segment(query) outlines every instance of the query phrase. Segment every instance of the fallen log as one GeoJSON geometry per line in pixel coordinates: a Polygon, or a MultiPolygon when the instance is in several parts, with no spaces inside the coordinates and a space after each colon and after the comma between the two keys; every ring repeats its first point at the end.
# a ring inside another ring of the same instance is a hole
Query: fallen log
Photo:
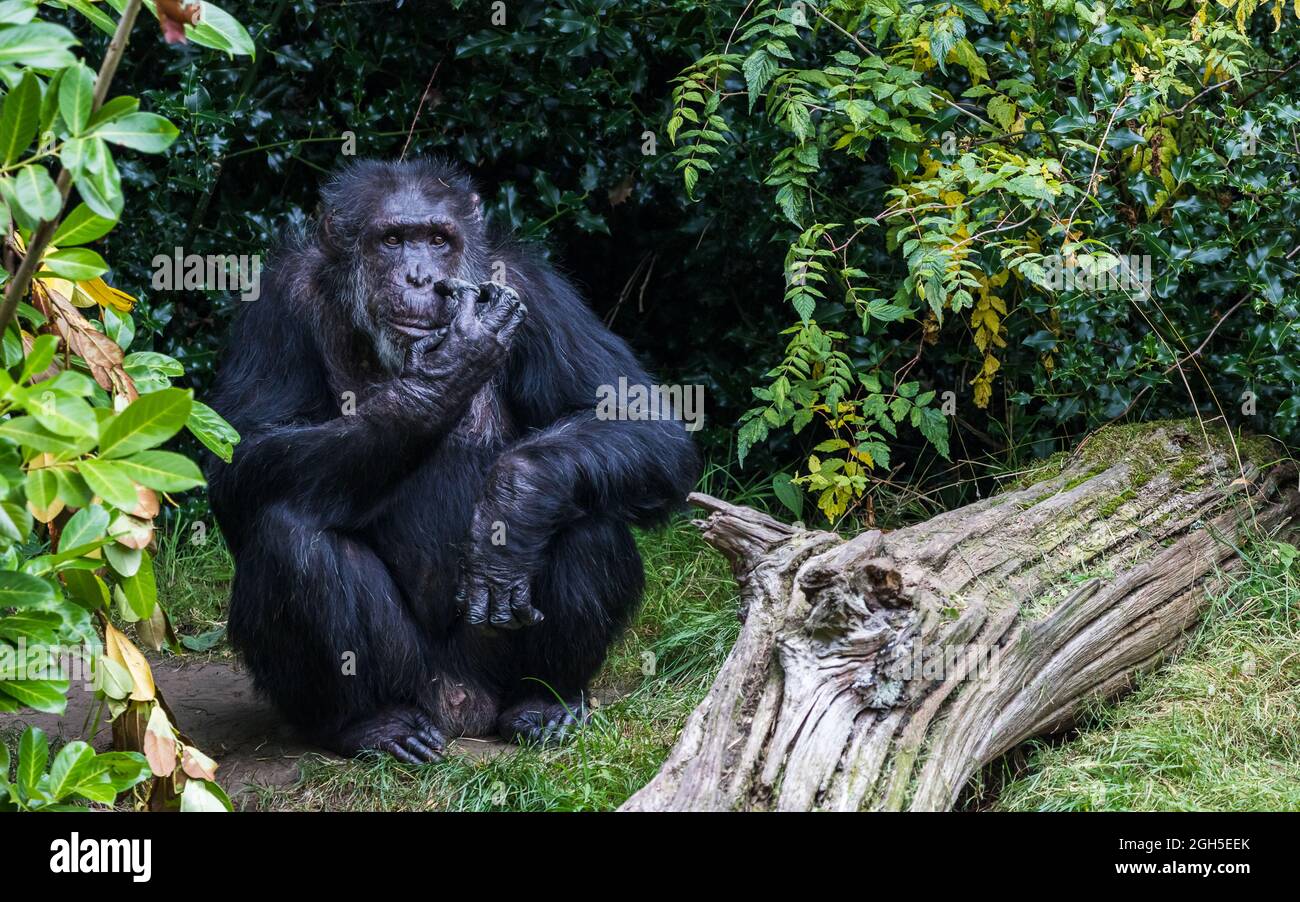
{"type": "Polygon", "coordinates": [[[1239,559],[1237,543],[1250,535],[1294,528],[1300,515],[1296,469],[1266,440],[1237,438],[1190,423],[1160,423],[1104,429],[1070,456],[1061,455],[1013,489],[896,532],[869,531],[850,539],[791,527],[757,511],[698,494],[691,501],[710,513],[699,525],[707,541],[728,556],[741,589],[742,632],[705,700],[694,711],[660,772],[625,804],[624,810],[947,810],[978,770],[1028,738],[1062,730],[1091,701],[1115,696],[1178,649],[1206,606],[1207,590],[1226,578],[1239,559]]]}

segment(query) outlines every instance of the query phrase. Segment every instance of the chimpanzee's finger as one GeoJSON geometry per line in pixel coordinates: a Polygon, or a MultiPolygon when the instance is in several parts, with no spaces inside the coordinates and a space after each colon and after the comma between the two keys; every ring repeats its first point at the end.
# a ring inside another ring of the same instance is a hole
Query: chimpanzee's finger
{"type": "Polygon", "coordinates": [[[480,321],[484,329],[492,333],[498,333],[513,316],[515,312],[521,304],[518,294],[512,289],[501,286],[493,286],[490,290],[494,295],[493,302],[483,314],[480,321]]]}
{"type": "Polygon", "coordinates": [[[386,740],[380,744],[380,749],[400,761],[411,764],[418,764],[422,762],[418,758],[396,741],[392,740],[386,740]]]}
{"type": "Polygon", "coordinates": [[[504,346],[509,346],[515,333],[525,320],[528,312],[526,306],[520,301],[501,328],[496,333],[498,342],[504,346]]]}
{"type": "Polygon", "coordinates": [[[441,750],[430,746],[417,736],[410,736],[405,739],[405,746],[420,762],[437,762],[443,757],[441,750]]]}
{"type": "Polygon", "coordinates": [[[473,624],[482,624],[487,622],[489,613],[490,596],[486,585],[480,580],[474,577],[470,577],[465,589],[466,597],[466,622],[473,624]]]}
{"type": "Polygon", "coordinates": [[[502,283],[494,281],[479,283],[478,290],[478,313],[480,317],[504,299],[518,299],[517,292],[512,288],[502,283]]]}
{"type": "Polygon", "coordinates": [[[429,334],[418,339],[409,346],[406,359],[407,367],[418,371],[421,367],[421,361],[439,347],[445,339],[448,333],[448,327],[442,327],[429,334]]]}
{"type": "Polygon", "coordinates": [[[542,613],[531,605],[531,594],[528,586],[524,584],[516,587],[511,598],[511,606],[514,616],[522,626],[533,626],[545,619],[542,613]]]}
{"type": "Polygon", "coordinates": [[[422,742],[440,754],[444,752],[446,743],[445,739],[437,729],[432,727],[426,727],[419,732],[417,736],[422,742]]]}
{"type": "Polygon", "coordinates": [[[517,630],[523,625],[515,617],[511,602],[512,591],[510,586],[500,584],[493,587],[492,598],[492,608],[489,622],[496,628],[506,630],[517,630]]]}
{"type": "Polygon", "coordinates": [[[462,331],[473,324],[475,317],[475,305],[479,291],[478,286],[460,279],[448,278],[435,283],[434,288],[436,292],[450,299],[455,305],[453,314],[455,323],[462,331]]]}

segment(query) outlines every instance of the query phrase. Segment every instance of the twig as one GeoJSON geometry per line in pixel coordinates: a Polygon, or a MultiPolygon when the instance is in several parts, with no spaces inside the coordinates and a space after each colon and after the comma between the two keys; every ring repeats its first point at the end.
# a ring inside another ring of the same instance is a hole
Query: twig
{"type": "Polygon", "coordinates": [[[444,57],[439,59],[430,77],[422,94],[404,143],[400,156],[398,161],[403,161],[419,120],[420,115],[427,99],[444,57]]]}
{"type": "MultiPolygon", "coordinates": [[[[1176,368],[1182,373],[1182,366],[1200,355],[1225,321],[1248,300],[1249,295],[1244,295],[1216,321],[1201,343],[1197,347],[1178,359],[1161,373],[1166,376],[1176,368]]],[[[1128,414],[1152,386],[1148,384],[1140,390],[1119,414],[1109,420],[1106,425],[1115,422],[1128,414]]]]}

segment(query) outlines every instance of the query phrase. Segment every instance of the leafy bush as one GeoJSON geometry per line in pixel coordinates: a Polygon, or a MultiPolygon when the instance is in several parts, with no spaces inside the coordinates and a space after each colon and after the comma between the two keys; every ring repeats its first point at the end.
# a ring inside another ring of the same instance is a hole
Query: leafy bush
{"type": "MultiPolygon", "coordinates": [[[[4,300],[0,313],[0,712],[28,709],[62,714],[78,671],[113,717],[115,741],[131,750],[99,755],[83,742],[68,743],[50,763],[45,735],[29,728],[20,741],[15,781],[10,782],[8,749],[0,759],[0,809],[62,808],[76,800],[111,803],[119,793],[155,778],[142,800],[157,808],[180,798],[182,808],[229,808],[229,802],[213,780],[215,763],[179,736],[142,653],[112,621],[113,611],[153,648],[178,645],[157,594],[150,549],[161,496],[200,486],[204,479],[191,459],[158,447],[186,428],[213,452],[229,459],[237,435],[217,414],[170,381],[184,372],[177,360],[156,352],[125,353],[135,335],[132,296],[107,284],[108,264],[89,244],[110,233],[123,210],[124,198],[114,147],[159,154],[174,142],[178,129],[162,116],[141,110],[135,96],[106,97],[124,42],[108,52],[97,76],[76,54],[74,32],[39,18],[36,0],[0,2],[0,78],[7,88],[0,111],[0,221],[4,230],[4,300]],[[73,189],[80,202],[60,216],[73,189]]],[[[112,0],[120,20],[87,3],[66,3],[95,25],[124,39],[142,6],[139,0],[112,0]]],[[[227,35],[244,33],[210,6],[203,27],[187,29],[193,41],[233,50],[227,35]]]]}
{"type": "MultiPolygon", "coordinates": [[[[813,431],[818,443],[799,478],[828,519],[840,518],[888,471],[898,424],[913,425],[943,457],[948,457],[948,414],[980,425],[969,430],[1010,448],[1132,413],[1151,415],[1183,407],[1295,436],[1300,419],[1296,270],[1297,226],[1296,61],[1283,60],[1282,3],[1267,4],[1271,17],[1253,17],[1255,1],[1158,5],[1131,3],[854,0],[791,4],[760,0],[743,15],[736,30],[677,77],[669,132],[685,187],[692,195],[744,165],[756,166],[791,234],[785,262],[786,298],[797,318],[783,356],[740,421],[739,456],[777,430],[813,431]],[[781,135],[777,145],[753,148],[750,137],[765,126],[781,135]]],[[[778,477],[777,492],[798,514],[802,500],[778,477]]]]}

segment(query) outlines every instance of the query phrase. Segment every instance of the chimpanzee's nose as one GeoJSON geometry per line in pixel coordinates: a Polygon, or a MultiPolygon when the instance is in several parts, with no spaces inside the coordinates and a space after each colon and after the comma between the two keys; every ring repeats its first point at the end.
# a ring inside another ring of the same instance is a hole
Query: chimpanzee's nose
{"type": "Polygon", "coordinates": [[[419,266],[413,266],[407,270],[406,279],[409,285],[416,288],[423,288],[428,287],[433,280],[433,275],[423,267],[419,266]]]}

